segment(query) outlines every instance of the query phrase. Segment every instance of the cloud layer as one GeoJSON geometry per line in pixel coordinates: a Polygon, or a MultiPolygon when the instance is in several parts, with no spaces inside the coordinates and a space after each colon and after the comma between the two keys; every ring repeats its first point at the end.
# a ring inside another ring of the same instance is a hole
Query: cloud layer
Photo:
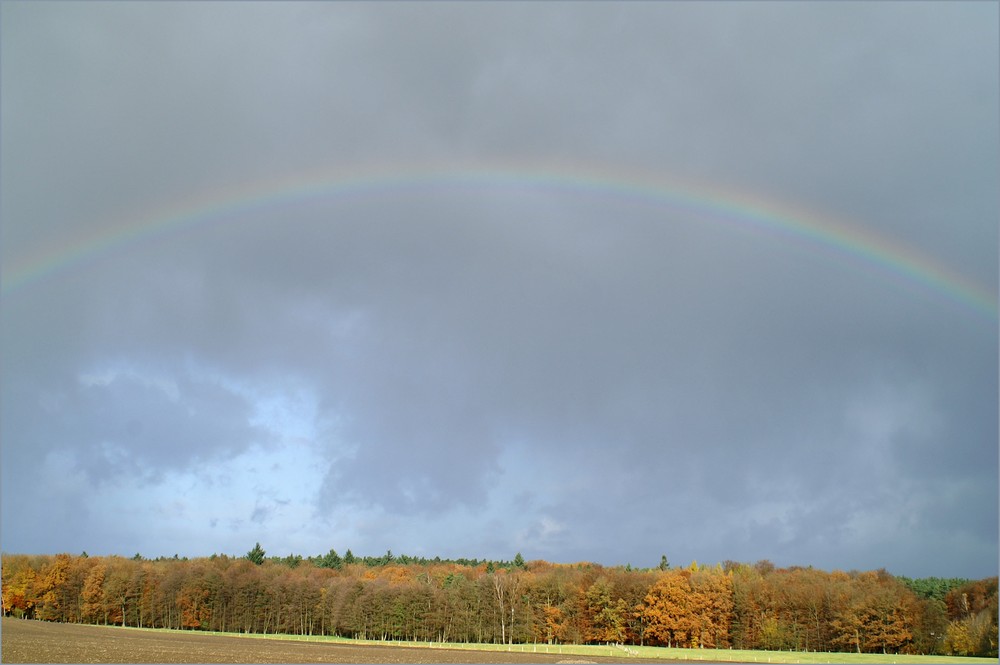
{"type": "MultiPolygon", "coordinates": [[[[119,244],[4,291],[2,407],[3,550],[169,554],[243,553],[259,540],[270,553],[353,552],[536,558],[655,565],[663,552],[676,562],[766,559],[829,568],[887,568],[902,575],[995,575],[997,555],[997,319],[838,251],[658,200],[513,180],[504,183],[410,179],[402,183],[234,208],[119,244]]],[[[299,183],[319,172],[421,173],[421,169],[571,164],[613,175],[641,173],[670,185],[688,179],[837,220],[929,257],[995,293],[997,269],[997,15],[992,5],[637,4],[615,5],[296,4],[122,5],[3,4],[2,260],[5,267],[33,256],[140,225],[160,212],[229,188],[253,197],[252,183],[299,183]]]]}

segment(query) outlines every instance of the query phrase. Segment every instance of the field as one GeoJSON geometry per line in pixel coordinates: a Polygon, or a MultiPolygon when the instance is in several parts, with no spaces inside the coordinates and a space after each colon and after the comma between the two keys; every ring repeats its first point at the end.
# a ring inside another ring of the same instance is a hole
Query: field
{"type": "Polygon", "coordinates": [[[328,638],[265,637],[53,623],[4,618],[2,622],[2,662],[7,663],[414,663],[523,663],[702,662],[787,663],[968,663],[994,663],[993,659],[928,656],[905,656],[862,654],[669,649],[654,647],[631,647],[631,655],[616,647],[585,645],[544,646],[516,645],[510,648],[493,645],[428,645],[370,643],[328,638]]]}
{"type": "Polygon", "coordinates": [[[132,629],[128,628],[54,623],[4,618],[2,622],[2,662],[9,663],[503,663],[622,662],[626,658],[580,658],[569,655],[496,651],[477,651],[389,645],[360,644],[347,641],[310,641],[258,638],[190,632],[132,629]]]}

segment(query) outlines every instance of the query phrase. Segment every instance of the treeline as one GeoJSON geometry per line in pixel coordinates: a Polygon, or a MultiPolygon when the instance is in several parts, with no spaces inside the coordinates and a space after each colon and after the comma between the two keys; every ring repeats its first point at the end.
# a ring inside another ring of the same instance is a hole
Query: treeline
{"type": "Polygon", "coordinates": [[[671,568],[665,560],[655,569],[526,561],[431,560],[392,556],[361,558],[333,553],[316,557],[265,558],[259,545],[244,557],[170,558],[3,555],[2,562],[3,615],[54,621],[111,624],[126,626],[259,633],[331,635],[365,639],[497,643],[618,643],[689,647],[997,656],[997,580],[898,579],[884,571],[831,572],[799,567],[780,569],[767,562],[671,568]]]}
{"type": "MultiPolygon", "coordinates": [[[[451,564],[468,567],[486,566],[488,572],[500,568],[524,567],[524,562],[519,552],[512,561],[462,558],[452,559],[417,557],[404,554],[394,555],[390,549],[382,556],[372,556],[356,557],[349,548],[342,557],[333,548],[326,554],[305,559],[300,555],[291,555],[284,557],[270,557],[270,561],[291,567],[295,567],[306,560],[318,567],[340,569],[346,565],[359,564],[369,567],[385,566],[390,564],[428,566],[432,565],[451,564]]],[[[245,556],[256,563],[263,562],[265,553],[259,543],[245,556]]]]}

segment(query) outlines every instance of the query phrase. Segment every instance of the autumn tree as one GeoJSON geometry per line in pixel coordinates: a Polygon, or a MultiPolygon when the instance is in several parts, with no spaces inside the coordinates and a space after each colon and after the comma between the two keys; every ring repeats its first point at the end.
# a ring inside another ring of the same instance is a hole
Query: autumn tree
{"type": "Polygon", "coordinates": [[[884,571],[859,573],[854,579],[849,600],[835,615],[832,625],[836,633],[832,641],[858,653],[865,652],[898,653],[901,648],[912,640],[912,612],[908,611],[906,594],[913,594],[884,571]]]}
{"type": "Polygon", "coordinates": [[[691,592],[690,579],[691,574],[689,570],[666,571],[651,588],[640,607],[646,623],[646,636],[651,641],[668,646],[690,646],[693,624],[690,603],[691,592]]]}
{"type": "Polygon", "coordinates": [[[46,565],[42,569],[36,579],[37,614],[40,619],[52,621],[66,621],[65,613],[67,600],[63,591],[68,577],[70,565],[70,556],[66,554],[58,554],[46,565]]]}
{"type": "Polygon", "coordinates": [[[914,635],[914,651],[919,654],[944,654],[944,649],[943,641],[948,627],[948,622],[945,603],[940,599],[931,597],[924,600],[917,607],[913,631],[914,635]]]}
{"type": "Polygon", "coordinates": [[[2,558],[2,599],[4,616],[12,616],[28,618],[33,618],[37,598],[36,594],[38,573],[27,556],[21,555],[5,555],[2,558]]]}
{"type": "Polygon", "coordinates": [[[944,600],[950,621],[946,630],[943,647],[946,652],[955,655],[970,655],[996,657],[998,650],[998,581],[995,577],[977,581],[969,582],[948,592],[944,600]]]}
{"type": "Polygon", "coordinates": [[[104,585],[106,573],[106,564],[101,561],[92,566],[85,580],[82,593],[83,599],[83,614],[85,620],[94,623],[100,622],[106,625],[108,621],[108,615],[107,608],[104,602],[104,585]]]}
{"type": "Polygon", "coordinates": [[[693,571],[690,581],[689,611],[691,615],[691,646],[717,648],[729,646],[729,632],[733,607],[731,575],[722,571],[721,567],[717,569],[693,571]]]}
{"type": "Polygon", "coordinates": [[[630,609],[622,597],[613,597],[613,588],[607,577],[601,576],[588,588],[585,594],[587,612],[589,616],[589,630],[585,637],[588,642],[620,643],[625,640],[627,621],[630,609]]]}
{"type": "Polygon", "coordinates": [[[207,590],[201,587],[194,579],[181,588],[176,600],[180,614],[180,624],[181,628],[195,629],[203,627],[210,615],[209,607],[207,602],[209,594],[207,590]]]}
{"type": "Polygon", "coordinates": [[[136,563],[120,557],[108,557],[103,588],[102,601],[105,614],[110,622],[125,626],[128,616],[127,610],[130,602],[137,593],[134,583],[133,570],[136,563]]]}

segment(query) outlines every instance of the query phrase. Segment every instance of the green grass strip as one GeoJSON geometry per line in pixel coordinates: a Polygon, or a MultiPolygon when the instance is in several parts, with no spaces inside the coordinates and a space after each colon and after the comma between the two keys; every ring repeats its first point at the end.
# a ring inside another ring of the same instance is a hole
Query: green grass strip
{"type": "Polygon", "coordinates": [[[250,638],[331,643],[357,646],[366,645],[415,647],[448,649],[586,656],[720,662],[776,664],[846,664],[855,665],[878,664],[927,664],[950,663],[972,665],[979,663],[997,663],[995,659],[977,657],[837,652],[812,652],[716,649],[691,649],[629,645],[525,644],[506,645],[490,643],[476,643],[381,640],[363,640],[336,636],[245,633],[189,630],[143,628],[142,630],[169,632],[190,635],[212,635],[250,638]]]}

